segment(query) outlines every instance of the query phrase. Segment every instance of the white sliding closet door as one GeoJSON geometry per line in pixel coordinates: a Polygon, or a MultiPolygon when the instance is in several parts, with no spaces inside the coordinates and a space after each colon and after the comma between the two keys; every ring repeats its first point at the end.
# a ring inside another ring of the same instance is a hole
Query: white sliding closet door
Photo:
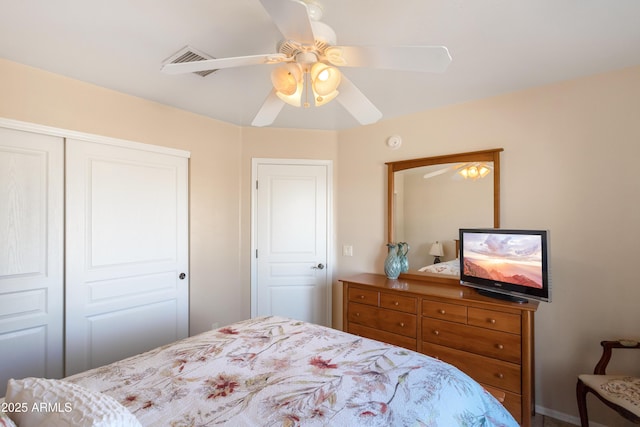
{"type": "Polygon", "coordinates": [[[7,379],[31,376],[60,378],[63,373],[63,139],[29,132],[0,128],[0,397],[5,395],[7,379]]]}
{"type": "Polygon", "coordinates": [[[103,365],[175,340],[188,336],[188,158],[134,148],[72,140],[67,140],[66,157],[66,375],[103,365]]]}

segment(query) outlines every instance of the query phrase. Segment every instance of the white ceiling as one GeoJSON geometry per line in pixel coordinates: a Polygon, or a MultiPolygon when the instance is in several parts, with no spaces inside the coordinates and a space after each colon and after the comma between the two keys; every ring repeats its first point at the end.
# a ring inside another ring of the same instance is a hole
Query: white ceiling
{"type": "MultiPolygon", "coordinates": [[[[443,45],[449,48],[453,61],[444,75],[354,68],[343,68],[343,72],[383,113],[383,120],[419,111],[640,64],[640,0],[318,0],[324,10],[323,21],[336,31],[339,45],[443,45]]],[[[0,57],[242,126],[248,126],[271,90],[270,73],[272,65],[257,65],[218,71],[204,78],[194,74],[168,75],[160,72],[161,63],[187,44],[216,58],[273,53],[282,36],[258,0],[0,0],[0,57]]],[[[274,123],[274,127],[317,129],[345,129],[359,125],[336,101],[322,107],[297,108],[286,105],[274,123]]]]}

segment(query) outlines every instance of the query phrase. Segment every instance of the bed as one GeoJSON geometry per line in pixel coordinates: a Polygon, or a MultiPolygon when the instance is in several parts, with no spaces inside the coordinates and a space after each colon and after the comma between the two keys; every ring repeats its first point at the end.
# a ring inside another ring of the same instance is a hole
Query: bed
{"type": "MultiPolygon", "coordinates": [[[[453,239],[455,246],[455,250],[456,258],[452,260],[437,263],[419,268],[418,271],[423,272],[434,274],[446,275],[460,277],[460,261],[459,256],[460,250],[459,243],[459,239],[453,239]]],[[[445,240],[445,244],[447,243],[445,240]]]]}
{"type": "MultiPolygon", "coordinates": [[[[94,425],[170,426],[174,427],[223,425],[244,426],[517,426],[516,422],[500,403],[479,384],[451,365],[415,352],[317,325],[275,316],[269,316],[241,321],[219,329],[206,332],[120,361],[59,380],[27,379],[10,383],[5,402],[45,399],[50,407],[55,399],[60,400],[59,411],[50,411],[43,416],[71,417],[83,401],[91,412],[92,403],[102,399],[117,407],[102,409],[104,415],[112,410],[122,412],[127,422],[94,425]],[[67,388],[82,395],[73,399],[65,395],[67,388]],[[34,383],[48,392],[34,392],[34,383]],[[36,382],[50,381],[51,385],[36,382]]],[[[20,413],[23,417],[43,415],[27,411],[20,413]]],[[[74,426],[83,425],[77,420],[74,426]]]]}
{"type": "Polygon", "coordinates": [[[422,267],[417,271],[423,272],[455,276],[459,277],[460,273],[460,262],[459,258],[454,260],[446,261],[422,267]]]}

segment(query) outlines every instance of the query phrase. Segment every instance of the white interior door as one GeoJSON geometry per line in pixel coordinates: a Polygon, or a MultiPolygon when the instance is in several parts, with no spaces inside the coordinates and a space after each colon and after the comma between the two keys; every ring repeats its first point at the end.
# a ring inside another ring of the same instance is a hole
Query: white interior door
{"type": "Polygon", "coordinates": [[[187,336],[188,330],[188,210],[187,158],[138,149],[68,139],[66,153],[66,375],[102,365],[187,336]]]}
{"type": "Polygon", "coordinates": [[[0,396],[5,395],[7,379],[31,376],[60,378],[63,374],[63,142],[62,138],[15,130],[0,128],[0,396]]]}
{"type": "Polygon", "coordinates": [[[328,245],[330,225],[330,201],[331,163],[322,161],[254,159],[253,171],[255,179],[253,211],[254,218],[253,239],[252,298],[252,316],[278,315],[329,326],[330,321],[330,303],[331,293],[328,245]]]}

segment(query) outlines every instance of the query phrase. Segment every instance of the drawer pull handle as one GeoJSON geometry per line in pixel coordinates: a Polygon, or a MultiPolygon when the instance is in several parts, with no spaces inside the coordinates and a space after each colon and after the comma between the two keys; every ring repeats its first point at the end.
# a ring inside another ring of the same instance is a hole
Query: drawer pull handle
{"type": "Polygon", "coordinates": [[[442,315],[446,314],[446,311],[444,309],[440,309],[439,308],[438,313],[442,315]]]}
{"type": "Polygon", "coordinates": [[[365,296],[363,295],[359,295],[360,300],[361,299],[365,299],[365,296]]]}
{"type": "Polygon", "coordinates": [[[504,349],[504,346],[502,344],[498,344],[497,343],[496,348],[500,350],[504,349]]]}
{"type": "Polygon", "coordinates": [[[504,374],[500,373],[499,372],[496,376],[500,379],[503,379],[504,378],[504,374]]]}
{"type": "Polygon", "coordinates": [[[360,313],[358,312],[356,313],[355,314],[356,317],[360,317],[360,313]]]}
{"type": "Polygon", "coordinates": [[[489,319],[489,323],[494,324],[496,323],[496,320],[494,319],[489,319]]]}
{"type": "Polygon", "coordinates": [[[400,327],[404,327],[405,325],[405,323],[404,322],[400,322],[399,325],[400,327]]]}
{"type": "Polygon", "coordinates": [[[396,300],[394,303],[395,306],[398,306],[399,304],[398,300],[397,302],[396,300]]]}
{"type": "Polygon", "coordinates": [[[436,336],[440,334],[441,333],[437,330],[434,330],[434,335],[436,335],[436,336]]]}

